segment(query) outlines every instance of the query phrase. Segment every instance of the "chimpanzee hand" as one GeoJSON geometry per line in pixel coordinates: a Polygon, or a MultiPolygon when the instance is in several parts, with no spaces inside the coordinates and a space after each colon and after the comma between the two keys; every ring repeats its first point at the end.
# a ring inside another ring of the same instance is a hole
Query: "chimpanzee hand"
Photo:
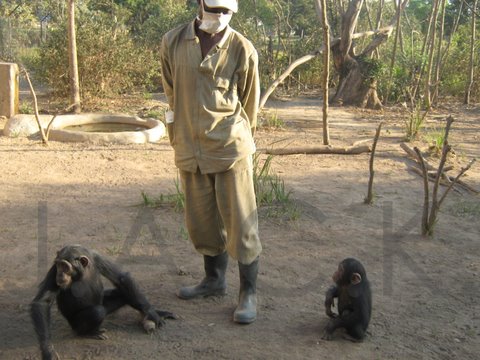
{"type": "Polygon", "coordinates": [[[334,298],[331,292],[327,292],[325,300],[325,307],[326,315],[330,317],[331,318],[335,318],[337,315],[332,312],[331,308],[335,306],[334,303],[334,298]]]}
{"type": "Polygon", "coordinates": [[[146,315],[144,321],[146,320],[148,321],[152,321],[155,325],[157,327],[163,326],[165,323],[164,319],[159,315],[157,311],[154,307],[150,307],[145,315],[146,315]]]}
{"type": "Polygon", "coordinates": [[[322,339],[327,341],[332,340],[334,329],[335,331],[334,323],[331,319],[325,327],[324,332],[322,336],[322,339]]]}
{"type": "Polygon", "coordinates": [[[145,316],[142,322],[143,328],[148,333],[153,332],[157,328],[164,325],[165,323],[164,319],[177,319],[178,317],[173,313],[166,311],[157,310],[151,306],[145,316]]]}
{"type": "Polygon", "coordinates": [[[323,336],[322,334],[322,339],[328,341],[332,340],[332,334],[328,332],[326,331],[328,330],[325,330],[323,336]]]}
{"type": "Polygon", "coordinates": [[[58,354],[54,349],[52,345],[49,345],[48,347],[41,350],[42,356],[42,360],[61,360],[59,355],[58,354]]]}

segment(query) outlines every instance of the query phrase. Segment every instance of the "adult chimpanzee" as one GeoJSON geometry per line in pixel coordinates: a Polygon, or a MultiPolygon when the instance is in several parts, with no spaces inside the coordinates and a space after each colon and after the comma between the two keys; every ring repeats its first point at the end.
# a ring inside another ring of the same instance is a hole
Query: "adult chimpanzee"
{"type": "Polygon", "coordinates": [[[372,307],[371,291],[369,282],[367,279],[366,272],[362,264],[357,260],[353,258],[347,258],[340,263],[337,270],[332,277],[335,284],[329,288],[326,294],[325,302],[326,314],[331,318],[325,328],[325,332],[322,338],[326,340],[331,340],[333,332],[338,328],[345,328],[346,332],[352,337],[354,341],[361,341],[364,337],[370,320],[372,307]],[[334,298],[338,298],[338,315],[333,313],[331,308],[334,306],[334,298]]]}
{"type": "Polygon", "coordinates": [[[31,305],[31,315],[42,353],[42,360],[52,359],[54,351],[50,343],[50,308],[55,298],[60,312],[67,320],[72,328],[78,335],[91,337],[99,339],[106,339],[105,332],[100,326],[106,315],[128,304],[143,314],[143,324],[146,331],[152,330],[164,323],[163,318],[176,318],[173,313],[155,310],[146,299],[129,273],[121,271],[119,267],[99,254],[79,245],[71,245],[63,248],[58,252],[53,265],[40,285],[39,290],[31,305]],[[112,282],[115,288],[104,291],[101,276],[105,277],[112,282]]]}

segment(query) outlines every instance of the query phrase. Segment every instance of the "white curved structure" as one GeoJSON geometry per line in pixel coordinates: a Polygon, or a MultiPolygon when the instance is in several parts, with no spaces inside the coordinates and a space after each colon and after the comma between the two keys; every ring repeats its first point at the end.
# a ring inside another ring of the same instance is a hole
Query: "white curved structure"
{"type": "Polygon", "coordinates": [[[135,116],[115,114],[79,114],[77,115],[60,115],[56,117],[50,127],[49,140],[68,142],[90,142],[100,144],[128,144],[137,143],[157,142],[166,135],[166,130],[164,125],[161,121],[153,119],[142,119],[135,116]],[[93,124],[98,124],[100,123],[113,123],[137,125],[145,128],[145,130],[135,131],[107,132],[88,132],[76,130],[67,130],[66,127],[78,125],[93,124]]]}

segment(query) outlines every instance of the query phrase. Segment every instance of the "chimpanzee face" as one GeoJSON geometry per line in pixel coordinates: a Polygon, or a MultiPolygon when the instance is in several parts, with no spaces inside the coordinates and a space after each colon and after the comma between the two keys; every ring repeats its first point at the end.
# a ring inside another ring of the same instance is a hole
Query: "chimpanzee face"
{"type": "Polygon", "coordinates": [[[89,260],[86,256],[82,256],[71,260],[62,259],[61,255],[56,258],[55,263],[57,271],[56,278],[56,282],[59,287],[64,290],[70,288],[73,282],[77,280],[81,279],[85,268],[89,265],[89,260]]]}
{"type": "Polygon", "coordinates": [[[363,267],[359,261],[352,258],[348,258],[339,263],[337,271],[332,276],[333,281],[339,286],[356,285],[360,283],[365,276],[365,271],[363,267]]]}
{"type": "Polygon", "coordinates": [[[342,263],[340,263],[337,269],[333,275],[332,278],[335,283],[340,284],[344,274],[344,271],[342,263]]]}
{"type": "Polygon", "coordinates": [[[67,289],[71,286],[72,282],[72,278],[74,274],[74,269],[71,263],[65,260],[63,260],[57,259],[55,263],[56,263],[56,267],[57,271],[56,276],[56,282],[58,286],[62,289],[67,289]]]}

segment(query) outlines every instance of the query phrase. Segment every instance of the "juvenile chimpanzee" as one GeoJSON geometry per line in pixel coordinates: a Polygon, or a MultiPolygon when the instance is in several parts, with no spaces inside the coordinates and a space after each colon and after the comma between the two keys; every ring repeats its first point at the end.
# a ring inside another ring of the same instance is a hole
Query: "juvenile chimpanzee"
{"type": "Polygon", "coordinates": [[[51,359],[55,352],[50,342],[50,309],[55,297],[59,311],[67,320],[72,328],[78,335],[91,337],[99,339],[106,339],[105,330],[100,328],[105,316],[128,304],[143,314],[143,323],[145,330],[152,330],[164,323],[163,318],[176,318],[175,314],[165,311],[159,311],[152,307],[129,273],[121,271],[119,267],[99,254],[79,245],[71,245],[63,248],[58,252],[53,265],[49,270],[45,278],[39,286],[39,290],[31,304],[31,316],[40,344],[43,360],[51,359]],[[101,276],[105,277],[112,282],[115,288],[104,291],[101,276]]]}
{"type": "Polygon", "coordinates": [[[329,288],[326,294],[325,303],[326,314],[331,318],[326,326],[324,334],[322,338],[326,340],[331,340],[333,332],[338,328],[345,328],[346,332],[356,341],[361,341],[364,337],[370,320],[372,307],[371,291],[364,267],[359,261],[353,258],[347,258],[340,263],[337,270],[332,277],[335,284],[329,288]],[[338,315],[333,313],[331,308],[334,306],[334,298],[338,298],[337,302],[338,310],[338,315]]]}

